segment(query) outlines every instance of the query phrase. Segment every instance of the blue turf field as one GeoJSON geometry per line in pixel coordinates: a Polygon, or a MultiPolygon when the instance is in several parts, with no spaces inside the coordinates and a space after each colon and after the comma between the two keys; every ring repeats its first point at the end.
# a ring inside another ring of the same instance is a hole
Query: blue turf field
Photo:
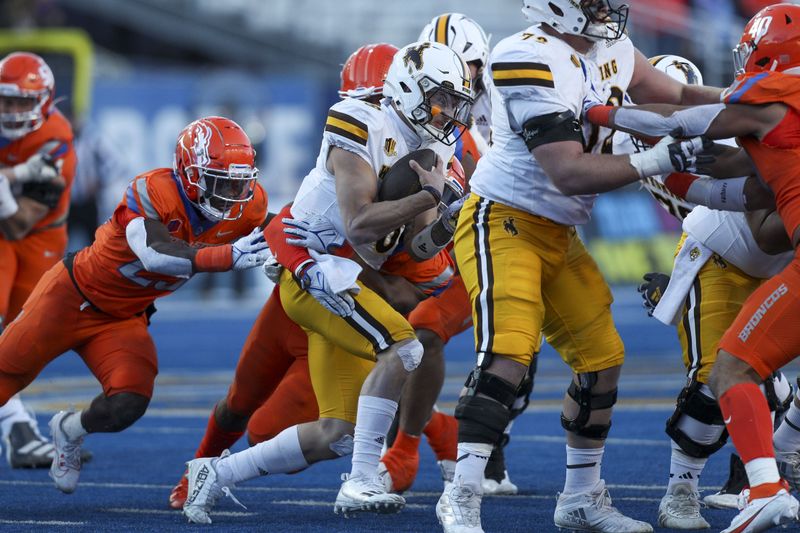
{"type": "MultiPolygon", "coordinates": [[[[166,508],[168,494],[200,440],[211,405],[225,394],[239,350],[258,308],[251,303],[241,307],[209,308],[186,301],[165,302],[151,329],[159,350],[161,369],[153,402],[146,416],[123,434],[91,435],[85,443],[95,454],[95,460],[85,467],[77,492],[64,496],[53,487],[45,471],[11,471],[3,460],[0,464],[0,531],[193,531],[197,530],[295,532],[393,531],[414,532],[440,532],[433,509],[442,487],[432,453],[423,442],[420,473],[404,512],[390,516],[363,516],[347,520],[334,515],[332,509],[341,473],[349,470],[348,459],[320,464],[299,475],[266,477],[240,487],[234,493],[248,507],[246,511],[225,500],[219,505],[212,527],[190,527],[179,513],[166,508]]],[[[631,516],[654,523],[668,473],[669,444],[662,427],[683,381],[675,333],[645,316],[634,290],[627,288],[618,290],[615,317],[628,351],[619,402],[604,461],[604,475],[616,505],[631,516]]],[[[563,483],[564,441],[557,414],[569,374],[555,353],[547,349],[541,356],[531,409],[516,422],[507,454],[512,479],[520,486],[521,495],[485,499],[482,515],[486,532],[551,532],[555,495],[563,483]]],[[[26,392],[25,398],[38,410],[43,426],[52,412],[69,404],[83,405],[100,390],[97,384],[76,356],[69,354],[56,361],[26,392]]],[[[458,389],[472,363],[471,338],[468,333],[454,340],[448,348],[449,367],[442,407],[451,411],[458,389]]],[[[710,460],[700,487],[717,488],[726,475],[730,445],[710,460]]],[[[704,514],[716,530],[726,527],[734,512],[706,510],[704,514]]]]}

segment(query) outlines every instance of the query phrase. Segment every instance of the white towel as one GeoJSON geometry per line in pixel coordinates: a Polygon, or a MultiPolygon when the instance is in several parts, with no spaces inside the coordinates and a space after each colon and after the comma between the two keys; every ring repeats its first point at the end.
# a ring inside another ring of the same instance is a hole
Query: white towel
{"type": "Polygon", "coordinates": [[[677,325],[680,319],[683,306],[690,289],[703,265],[711,258],[714,252],[705,246],[690,235],[688,235],[675,259],[670,281],[665,292],[654,311],[653,316],[661,322],[667,325],[677,325]]]}
{"type": "Polygon", "coordinates": [[[313,250],[309,250],[311,257],[317,263],[327,279],[332,290],[337,293],[349,290],[353,294],[359,294],[360,288],[356,282],[358,276],[362,270],[361,266],[353,260],[329,254],[321,254],[313,250]]]}

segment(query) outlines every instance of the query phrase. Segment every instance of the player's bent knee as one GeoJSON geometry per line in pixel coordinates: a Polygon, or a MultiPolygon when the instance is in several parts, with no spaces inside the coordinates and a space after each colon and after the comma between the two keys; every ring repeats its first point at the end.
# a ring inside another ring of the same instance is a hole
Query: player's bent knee
{"type": "Polygon", "coordinates": [[[415,370],[419,365],[422,359],[424,352],[423,345],[415,338],[399,345],[396,350],[397,355],[401,359],[404,369],[408,372],[415,370]]]}
{"type": "Polygon", "coordinates": [[[469,392],[460,398],[455,411],[455,416],[459,421],[459,442],[469,442],[493,444],[499,443],[511,417],[511,408],[517,396],[518,387],[509,382],[478,367],[472,373],[465,384],[469,392]]]}
{"type": "Polygon", "coordinates": [[[677,399],[675,411],[667,421],[665,431],[670,438],[689,456],[697,458],[707,458],[726,444],[728,436],[724,423],[723,417],[717,401],[707,385],[695,381],[681,391],[677,399]]]}
{"type": "Polygon", "coordinates": [[[615,386],[609,390],[602,392],[597,391],[598,375],[596,371],[577,374],[578,382],[572,381],[567,391],[568,396],[578,405],[578,412],[574,418],[568,418],[566,414],[562,412],[561,417],[561,424],[564,429],[581,437],[598,440],[605,440],[611,428],[610,413],[609,411],[607,423],[601,423],[589,424],[592,411],[611,409],[617,400],[617,390],[615,386]]]}
{"type": "Polygon", "coordinates": [[[144,415],[149,404],[150,398],[139,394],[124,392],[108,397],[110,408],[109,412],[110,416],[106,431],[109,432],[116,432],[124,430],[135,422],[144,415]]]}

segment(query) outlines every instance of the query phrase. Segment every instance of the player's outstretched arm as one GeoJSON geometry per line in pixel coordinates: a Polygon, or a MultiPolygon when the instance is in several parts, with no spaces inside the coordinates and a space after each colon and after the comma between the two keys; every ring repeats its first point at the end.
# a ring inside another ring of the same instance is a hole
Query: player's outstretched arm
{"type": "Polygon", "coordinates": [[[694,105],[712,104],[719,102],[723,89],[696,84],[687,84],[681,83],[654,67],[647,58],[637,49],[635,53],[635,59],[633,75],[627,91],[633,101],[641,104],[656,103],[663,103],[687,106],[694,105]]]}
{"type": "Polygon", "coordinates": [[[678,137],[691,137],[703,135],[713,139],[752,136],[762,139],[782,121],[788,109],[784,104],[777,103],[761,106],[719,103],[692,107],[687,107],[662,104],[617,107],[611,106],[597,106],[589,108],[586,112],[586,118],[591,123],[616,129],[637,135],[660,137],[671,135],[678,137]]]}
{"type": "Polygon", "coordinates": [[[770,255],[775,255],[793,250],[792,244],[786,232],[785,226],[782,220],[774,208],[768,208],[747,213],[746,218],[751,232],[760,249],[764,252],[770,255]]]}
{"type": "MultiPolygon", "coordinates": [[[[328,163],[336,177],[336,192],[347,239],[351,244],[356,245],[378,241],[398,228],[410,222],[418,215],[437,207],[439,199],[426,189],[400,200],[376,202],[378,179],[372,168],[358,155],[339,148],[332,148],[328,163]]],[[[440,164],[438,172],[427,173],[425,178],[421,177],[422,186],[430,185],[438,191],[440,197],[444,182],[444,173],[440,164]],[[427,178],[431,183],[423,182],[427,178]]]]}
{"type": "Polygon", "coordinates": [[[196,272],[217,272],[231,270],[239,270],[259,266],[265,262],[268,257],[268,247],[263,238],[263,230],[256,228],[247,236],[242,237],[232,244],[227,244],[196,249],[192,247],[186,242],[172,237],[166,227],[161,222],[137,216],[126,225],[126,236],[128,244],[140,260],[147,271],[178,277],[188,278],[196,272]]]}

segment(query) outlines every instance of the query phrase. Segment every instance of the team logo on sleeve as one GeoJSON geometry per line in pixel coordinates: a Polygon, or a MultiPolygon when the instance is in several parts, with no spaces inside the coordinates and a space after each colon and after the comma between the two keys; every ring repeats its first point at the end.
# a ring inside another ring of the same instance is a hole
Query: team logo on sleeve
{"type": "Polygon", "coordinates": [[[388,157],[392,157],[397,155],[396,146],[396,141],[391,138],[387,138],[384,144],[384,152],[388,157]]]}

